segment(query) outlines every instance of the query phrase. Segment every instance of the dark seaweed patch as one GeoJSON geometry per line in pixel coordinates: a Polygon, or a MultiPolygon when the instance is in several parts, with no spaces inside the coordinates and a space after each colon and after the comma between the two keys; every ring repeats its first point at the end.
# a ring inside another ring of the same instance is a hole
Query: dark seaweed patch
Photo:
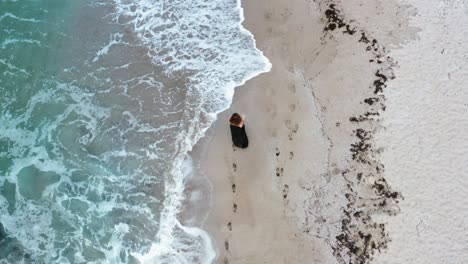
{"type": "Polygon", "coordinates": [[[369,44],[369,39],[367,37],[365,32],[361,32],[361,39],[360,37],[359,42],[362,42],[367,44],[368,42],[369,44]]]}
{"type": "Polygon", "coordinates": [[[351,27],[349,24],[345,23],[343,19],[340,15],[340,11],[336,9],[336,5],[331,3],[325,11],[325,16],[327,19],[327,23],[324,29],[326,31],[332,31],[336,29],[337,28],[341,28],[345,27],[345,30],[341,32],[351,35],[353,35],[356,31],[356,29],[351,27]]]}
{"type": "Polygon", "coordinates": [[[346,21],[343,14],[333,0],[327,0],[323,7],[325,22],[324,32],[338,32],[340,28],[342,33],[351,36],[357,32],[361,35],[355,38],[370,55],[369,63],[373,63],[379,69],[373,74],[373,78],[369,85],[368,94],[361,99],[367,109],[361,113],[348,118],[357,128],[352,132],[356,139],[350,146],[350,152],[352,160],[349,168],[342,171],[342,176],[347,182],[347,190],[344,195],[348,202],[343,210],[344,214],[341,224],[341,231],[335,238],[337,244],[331,244],[334,254],[340,264],[353,264],[357,263],[366,264],[370,262],[374,254],[386,248],[390,240],[383,223],[376,223],[372,216],[376,212],[393,215],[398,212],[395,205],[403,198],[400,193],[393,191],[384,178],[384,167],[379,161],[378,155],[379,151],[374,148],[373,134],[378,126],[380,111],[385,111],[385,98],[383,94],[389,80],[394,78],[392,68],[394,64],[391,58],[386,55],[386,50],[377,39],[371,37],[369,33],[362,29],[358,29],[354,26],[352,21],[346,21]]]}
{"type": "Polygon", "coordinates": [[[363,115],[359,115],[358,117],[351,117],[348,119],[352,122],[359,123],[359,122],[368,121],[374,119],[371,117],[375,117],[380,116],[380,114],[376,112],[367,112],[363,115]]]}
{"type": "Polygon", "coordinates": [[[380,100],[378,99],[380,98],[372,97],[370,98],[368,98],[364,99],[364,102],[370,105],[372,105],[380,100]]]}
{"type": "Polygon", "coordinates": [[[374,90],[374,94],[381,93],[383,92],[383,88],[387,87],[386,86],[386,82],[388,81],[388,77],[382,73],[381,74],[380,70],[376,70],[378,71],[374,75],[378,78],[373,81],[374,90]]]}

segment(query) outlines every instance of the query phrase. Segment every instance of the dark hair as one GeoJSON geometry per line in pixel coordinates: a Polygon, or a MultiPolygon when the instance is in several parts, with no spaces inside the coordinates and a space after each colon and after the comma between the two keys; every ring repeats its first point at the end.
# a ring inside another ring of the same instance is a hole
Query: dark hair
{"type": "Polygon", "coordinates": [[[229,120],[229,122],[233,125],[238,125],[236,126],[240,125],[243,120],[241,116],[237,113],[234,113],[229,120]]]}

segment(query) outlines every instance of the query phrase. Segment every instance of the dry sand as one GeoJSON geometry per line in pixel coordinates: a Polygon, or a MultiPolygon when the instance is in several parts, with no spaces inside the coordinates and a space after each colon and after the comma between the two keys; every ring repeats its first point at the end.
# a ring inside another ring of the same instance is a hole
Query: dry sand
{"type": "Polygon", "coordinates": [[[468,263],[468,88],[468,1],[446,1],[428,4],[425,0],[410,0],[411,5],[416,8],[418,14],[410,23],[422,29],[416,41],[407,44],[404,48],[392,51],[392,55],[401,65],[395,69],[396,79],[389,83],[386,94],[387,109],[383,123],[385,129],[378,133],[377,141],[386,146],[381,160],[385,164],[387,180],[402,193],[405,199],[401,204],[401,213],[396,217],[388,219],[387,229],[392,239],[386,252],[375,257],[375,263],[389,264],[410,263],[450,263],[457,264],[468,263]]]}
{"type": "Polygon", "coordinates": [[[194,149],[195,162],[202,173],[208,177],[212,187],[212,200],[208,218],[199,220],[214,239],[218,253],[217,263],[366,263],[377,252],[386,247],[389,237],[385,230],[385,223],[375,221],[376,216],[398,214],[401,195],[390,187],[384,179],[384,167],[379,161],[380,150],[373,140],[373,134],[380,128],[379,117],[385,110],[385,90],[387,83],[394,78],[393,69],[397,64],[388,56],[386,46],[396,46],[412,37],[415,31],[408,26],[409,7],[397,5],[395,1],[377,1],[371,5],[359,0],[348,1],[344,4],[332,1],[278,0],[251,0],[243,2],[246,28],[255,35],[257,46],[270,60],[273,66],[271,72],[258,76],[236,90],[232,107],[218,116],[218,120],[194,149]],[[246,113],[246,126],[251,146],[244,150],[232,147],[227,120],[233,112],[246,113]]]}

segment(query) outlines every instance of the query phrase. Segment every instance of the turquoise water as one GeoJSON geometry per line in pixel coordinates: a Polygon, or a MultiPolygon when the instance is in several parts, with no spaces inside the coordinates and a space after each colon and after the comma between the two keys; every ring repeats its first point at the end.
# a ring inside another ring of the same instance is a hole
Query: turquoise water
{"type": "Polygon", "coordinates": [[[175,263],[210,261],[209,239],[202,231],[183,227],[176,218],[183,192],[183,176],[180,170],[187,152],[215,119],[215,115],[229,105],[234,87],[269,67],[269,63],[255,47],[252,36],[239,27],[240,19],[238,1],[93,1],[89,0],[55,1],[36,0],[32,1],[0,1],[0,263],[175,263]]]}
{"type": "Polygon", "coordinates": [[[27,262],[68,262],[77,263],[103,259],[119,262],[133,262],[130,252],[139,252],[147,247],[155,240],[161,203],[158,193],[162,193],[164,179],[153,175],[162,172],[163,164],[145,166],[141,151],[132,140],[141,145],[149,144],[153,127],[146,127],[147,132],[141,133],[134,131],[145,126],[136,123],[137,118],[133,116],[138,110],[132,108],[132,102],[116,89],[112,80],[102,80],[113,77],[111,71],[95,74],[95,67],[113,67],[112,62],[93,65],[85,63],[98,49],[98,45],[106,45],[107,37],[117,27],[99,22],[99,12],[105,12],[89,6],[86,1],[20,1],[16,2],[1,2],[0,27],[0,101],[1,120],[0,129],[0,171],[2,240],[0,247],[0,258],[11,263],[23,259],[27,262]],[[81,24],[94,23],[94,28],[84,28],[81,24]],[[109,103],[113,99],[122,101],[118,106],[109,103]],[[94,18],[90,21],[82,21],[90,14],[94,18]],[[107,94],[114,90],[112,99],[107,94]],[[124,152],[135,153],[128,156],[124,152]]]}

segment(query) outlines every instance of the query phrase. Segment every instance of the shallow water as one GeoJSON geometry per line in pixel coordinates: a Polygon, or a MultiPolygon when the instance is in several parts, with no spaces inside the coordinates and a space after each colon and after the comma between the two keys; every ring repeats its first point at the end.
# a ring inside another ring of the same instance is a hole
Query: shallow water
{"type": "Polygon", "coordinates": [[[230,104],[234,87],[269,68],[269,62],[255,47],[252,35],[240,27],[241,13],[238,1],[98,1],[80,0],[76,1],[6,1],[0,2],[0,190],[0,259],[6,263],[16,263],[21,260],[27,263],[134,263],[143,262],[176,263],[209,261],[210,254],[206,235],[202,231],[181,226],[175,217],[179,208],[183,187],[183,175],[180,169],[187,152],[215,119],[217,114],[230,104]]]}

